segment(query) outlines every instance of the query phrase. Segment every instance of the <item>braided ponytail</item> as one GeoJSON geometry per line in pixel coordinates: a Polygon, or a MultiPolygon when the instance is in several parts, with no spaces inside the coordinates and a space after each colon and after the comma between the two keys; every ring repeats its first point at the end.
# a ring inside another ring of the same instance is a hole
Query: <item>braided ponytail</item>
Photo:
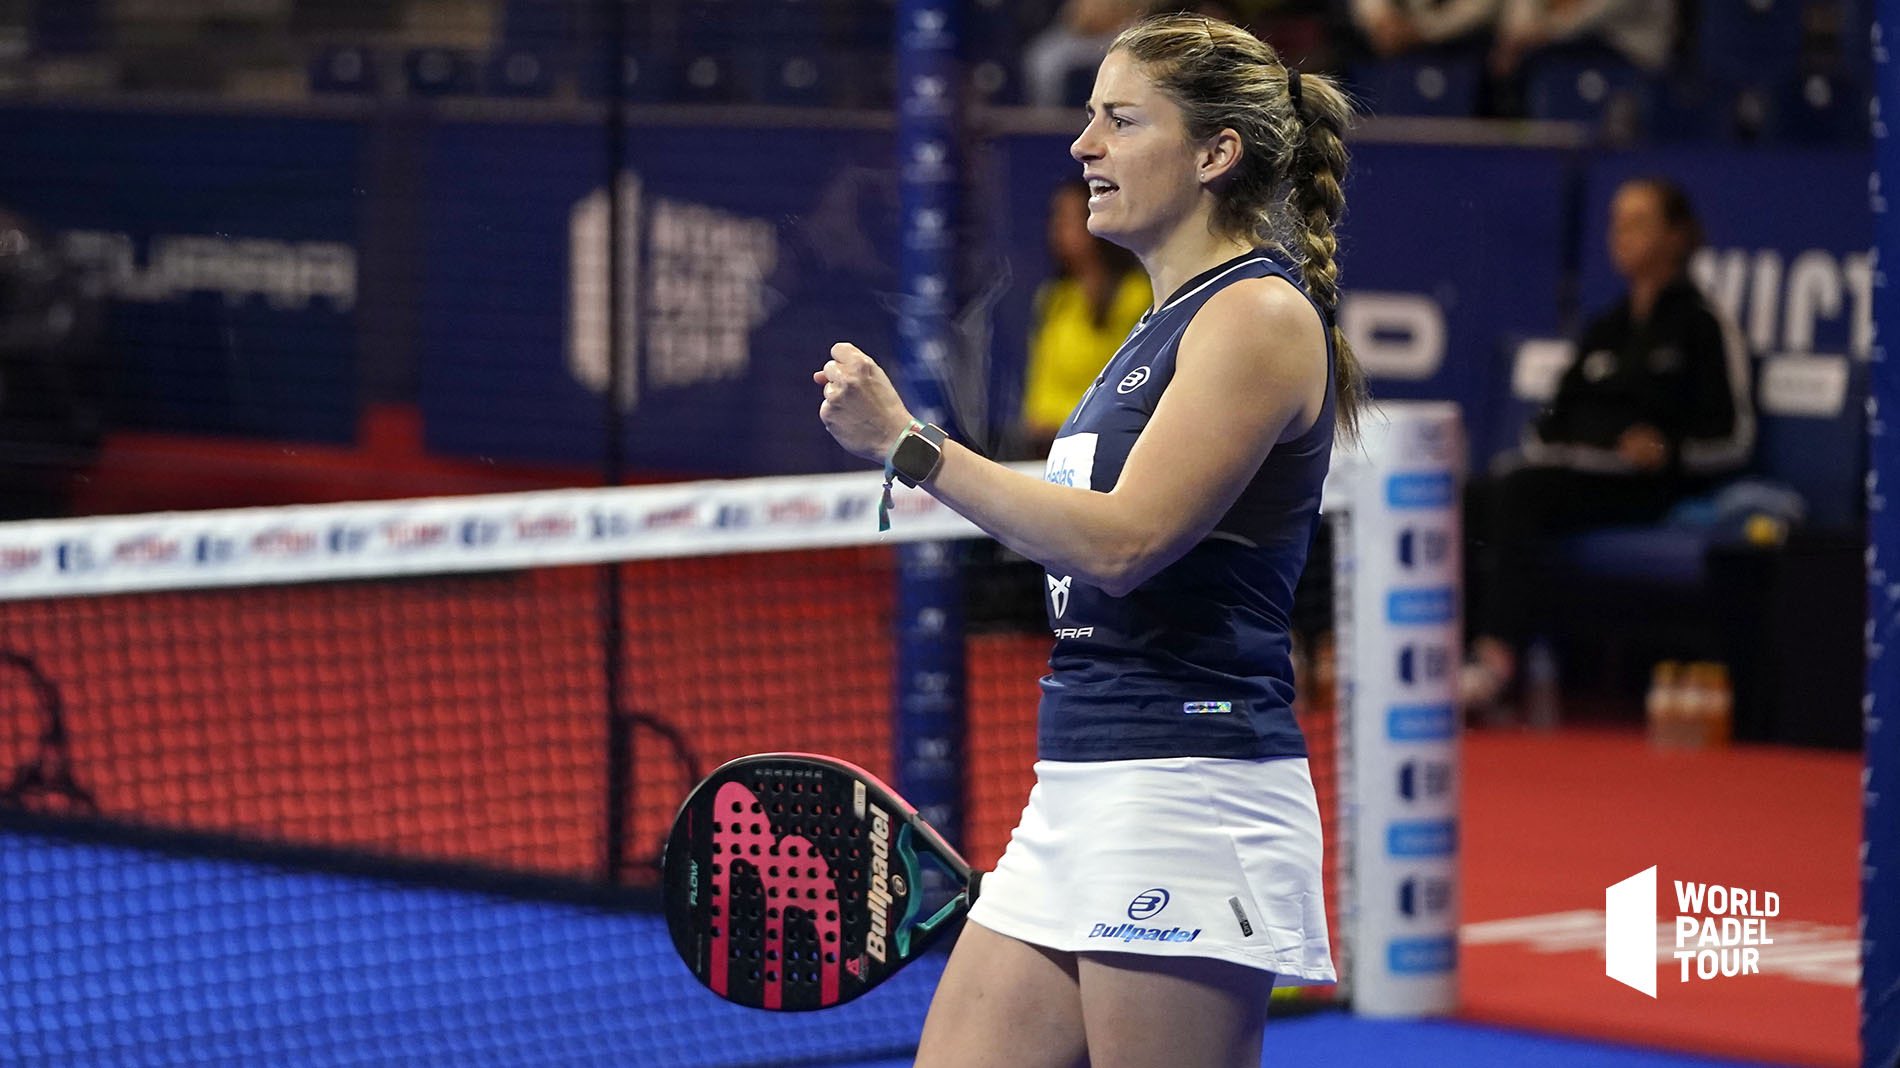
{"type": "Polygon", "coordinates": [[[1359,412],[1366,399],[1365,379],[1351,346],[1336,320],[1339,298],[1336,227],[1345,208],[1343,182],[1347,166],[1347,154],[1342,135],[1352,115],[1350,102],[1327,77],[1296,73],[1291,84],[1299,88],[1299,99],[1291,102],[1295,118],[1301,122],[1303,134],[1293,146],[1287,170],[1288,188],[1286,199],[1293,240],[1308,293],[1323,311],[1335,348],[1336,418],[1343,438],[1356,438],[1359,412]]]}

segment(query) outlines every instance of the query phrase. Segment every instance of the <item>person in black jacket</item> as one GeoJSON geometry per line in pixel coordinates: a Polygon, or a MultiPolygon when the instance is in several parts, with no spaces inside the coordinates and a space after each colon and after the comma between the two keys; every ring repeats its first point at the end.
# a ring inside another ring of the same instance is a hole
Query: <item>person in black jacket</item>
{"type": "Polygon", "coordinates": [[[1613,264],[1628,286],[1625,296],[1586,326],[1550,406],[1528,426],[1521,449],[1500,459],[1491,478],[1472,485],[1469,520],[1479,593],[1474,599],[1472,650],[1460,686],[1467,708],[1495,703],[1514,681],[1518,649],[1535,625],[1535,581],[1540,552],[1549,539],[1592,527],[1657,521],[1677,502],[1746,465],[1754,438],[1749,356],[1736,325],[1688,279],[1688,262],[1700,242],[1700,228],[1686,194],[1667,179],[1645,178],[1624,183],[1613,198],[1608,243],[1613,264]]]}

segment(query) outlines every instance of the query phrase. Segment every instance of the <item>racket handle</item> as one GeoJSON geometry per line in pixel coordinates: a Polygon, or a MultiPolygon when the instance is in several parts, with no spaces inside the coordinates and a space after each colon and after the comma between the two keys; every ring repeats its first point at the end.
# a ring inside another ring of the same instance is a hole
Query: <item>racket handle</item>
{"type": "Polygon", "coordinates": [[[974,905],[979,895],[984,872],[974,870],[970,873],[966,893],[966,905],[974,905]]]}

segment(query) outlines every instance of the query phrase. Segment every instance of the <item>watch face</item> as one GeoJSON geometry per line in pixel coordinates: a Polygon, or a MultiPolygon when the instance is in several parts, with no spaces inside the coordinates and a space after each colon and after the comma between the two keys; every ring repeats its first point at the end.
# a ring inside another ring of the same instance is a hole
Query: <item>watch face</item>
{"type": "Polygon", "coordinates": [[[929,476],[940,455],[939,449],[923,438],[914,434],[908,434],[900,442],[893,459],[893,469],[909,483],[914,484],[929,476]]]}

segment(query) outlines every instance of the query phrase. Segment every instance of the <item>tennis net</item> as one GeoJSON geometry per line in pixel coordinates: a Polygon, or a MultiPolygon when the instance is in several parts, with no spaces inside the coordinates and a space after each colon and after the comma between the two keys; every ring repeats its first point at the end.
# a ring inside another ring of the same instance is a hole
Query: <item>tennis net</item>
{"type": "MultiPolygon", "coordinates": [[[[677,803],[705,770],[748,751],[830,752],[903,785],[893,759],[901,542],[947,538],[964,586],[962,761],[965,853],[980,867],[999,855],[1031,783],[1036,687],[1049,651],[1033,565],[1011,563],[925,494],[899,493],[893,531],[876,534],[877,478],[846,475],[0,525],[0,925],[10,944],[0,971],[0,1042],[71,1063],[483,1064],[778,1064],[868,1055],[914,1043],[934,964],[917,967],[911,994],[880,991],[826,1025],[728,1010],[674,962],[653,908],[657,850],[677,803]]],[[[1330,703],[1317,700],[1304,716],[1325,807],[1332,809],[1330,703]]]]}

